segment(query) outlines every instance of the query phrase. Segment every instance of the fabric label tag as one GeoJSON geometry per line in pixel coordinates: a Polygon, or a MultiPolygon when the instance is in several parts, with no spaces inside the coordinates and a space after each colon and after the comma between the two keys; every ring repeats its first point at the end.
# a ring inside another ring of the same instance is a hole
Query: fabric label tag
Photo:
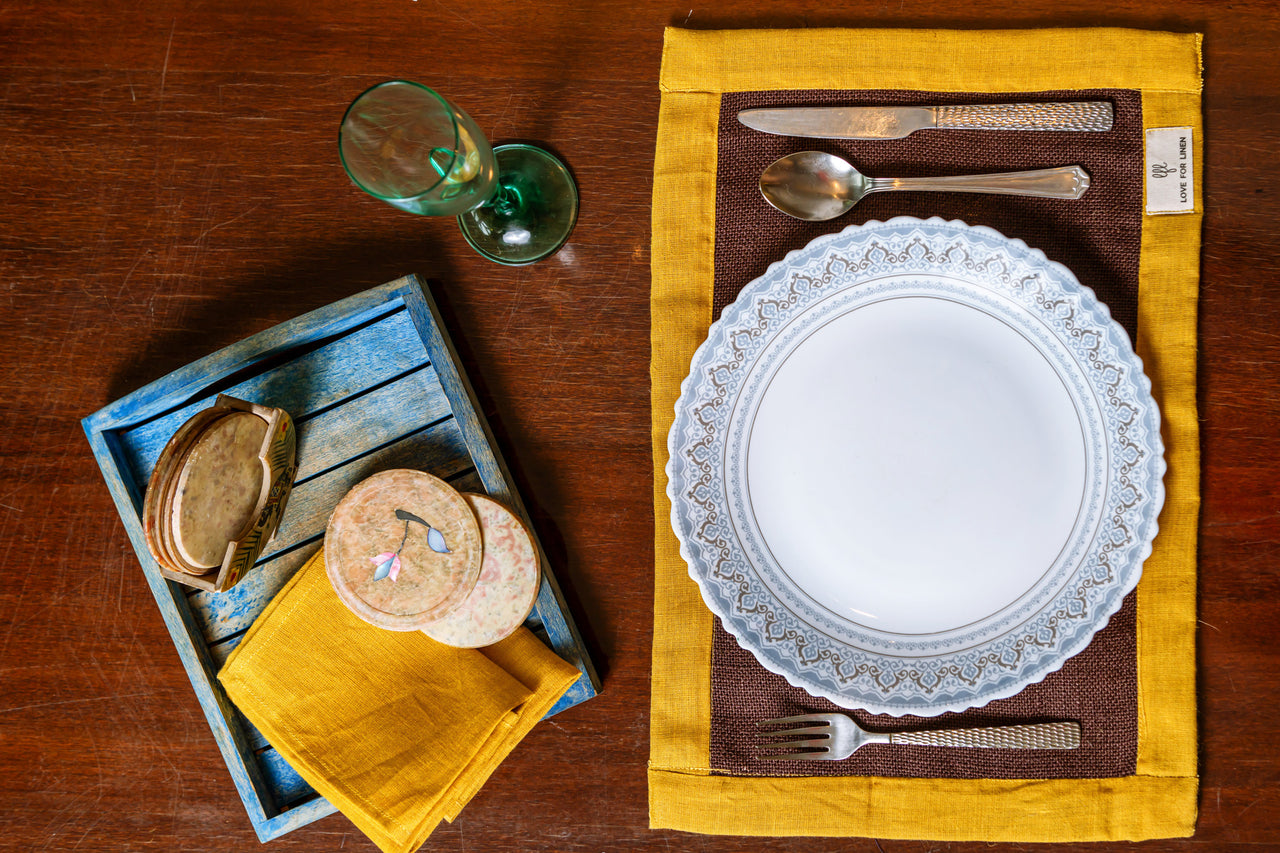
{"type": "Polygon", "coordinates": [[[1192,212],[1195,205],[1192,127],[1149,128],[1145,133],[1146,197],[1146,214],[1166,214],[1192,212]]]}

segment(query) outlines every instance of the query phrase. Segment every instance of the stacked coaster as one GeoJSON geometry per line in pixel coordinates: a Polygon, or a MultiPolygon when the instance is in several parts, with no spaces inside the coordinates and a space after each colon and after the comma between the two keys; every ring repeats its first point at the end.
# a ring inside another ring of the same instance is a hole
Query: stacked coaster
{"type": "Polygon", "coordinates": [[[291,418],[281,410],[220,396],[213,407],[202,411],[186,422],[166,445],[151,476],[144,502],[144,532],[149,549],[168,578],[199,588],[221,592],[235,584],[252,565],[277,527],[293,480],[296,443],[291,418]]]}
{"type": "Polygon", "coordinates": [[[398,469],[377,474],[354,487],[334,510],[326,530],[325,559],[329,578],[340,600],[357,616],[377,627],[398,631],[418,630],[447,645],[470,648],[490,645],[514,632],[531,612],[540,582],[540,561],[529,530],[509,509],[483,495],[461,494],[437,477],[418,471],[398,469]]]}

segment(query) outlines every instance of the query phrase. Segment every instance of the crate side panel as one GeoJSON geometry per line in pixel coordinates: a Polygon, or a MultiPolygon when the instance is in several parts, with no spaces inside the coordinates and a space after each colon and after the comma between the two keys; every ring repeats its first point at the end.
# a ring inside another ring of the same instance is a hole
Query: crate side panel
{"type": "Polygon", "coordinates": [[[318,796],[313,788],[293,769],[279,752],[272,747],[267,747],[256,754],[256,758],[275,795],[277,809],[283,812],[290,804],[318,796]]]}
{"type": "Polygon", "coordinates": [[[265,843],[319,819],[335,813],[337,809],[325,798],[317,796],[312,799],[296,803],[290,806],[288,810],[259,823],[254,827],[260,842],[265,843]]]}
{"type": "Polygon", "coordinates": [[[573,621],[546,554],[537,538],[536,531],[466,375],[429,289],[423,287],[420,291],[404,293],[405,305],[415,322],[453,409],[487,493],[508,505],[534,533],[535,542],[544,571],[544,578],[537,605],[544,628],[557,652],[580,669],[586,680],[586,699],[597,694],[600,681],[577,628],[573,621]]]}
{"type": "Polygon", "coordinates": [[[341,337],[404,309],[403,297],[420,287],[418,277],[410,275],[346,298],[260,332],[178,369],[108,405],[84,420],[86,430],[99,434],[128,429],[164,415],[201,397],[207,397],[213,388],[225,389],[235,384],[236,377],[263,373],[290,353],[301,353],[308,347],[341,337]]]}
{"type": "MultiPolygon", "coordinates": [[[[235,714],[248,744],[254,752],[270,746],[269,740],[236,708],[235,714]]],[[[217,670],[221,670],[233,650],[238,646],[245,635],[242,633],[210,646],[209,651],[217,670]]]]}

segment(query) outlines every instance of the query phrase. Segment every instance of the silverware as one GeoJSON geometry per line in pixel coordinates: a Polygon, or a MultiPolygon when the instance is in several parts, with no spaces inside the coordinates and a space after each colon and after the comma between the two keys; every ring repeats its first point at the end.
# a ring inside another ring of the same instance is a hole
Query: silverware
{"type": "Polygon", "coordinates": [[[762,721],[757,725],[762,728],[781,725],[802,726],[785,730],[760,732],[759,757],[766,760],[843,760],[868,743],[976,748],[1051,749],[1076,749],[1081,744],[1080,727],[1076,722],[1062,722],[982,728],[948,729],[906,732],[874,733],[865,730],[844,714],[809,714],[762,721]],[[782,737],[801,738],[784,741],[775,740],[782,737]]]}
{"type": "Polygon", "coordinates": [[[1106,131],[1112,129],[1113,109],[1109,102],[1072,102],[914,107],[800,107],[751,109],[738,112],[738,120],[748,127],[771,134],[818,138],[877,139],[897,139],[923,129],[1072,131],[1106,131]]]}
{"type": "Polygon", "coordinates": [[[765,169],[759,180],[760,191],[771,205],[787,215],[806,221],[826,221],[842,215],[869,193],[894,190],[925,191],[953,191],[1018,195],[1047,198],[1079,199],[1088,188],[1090,181],[1088,173],[1078,166],[1010,173],[918,178],[871,178],[860,173],[849,163],[838,156],[815,151],[804,151],[781,158],[765,169]]]}

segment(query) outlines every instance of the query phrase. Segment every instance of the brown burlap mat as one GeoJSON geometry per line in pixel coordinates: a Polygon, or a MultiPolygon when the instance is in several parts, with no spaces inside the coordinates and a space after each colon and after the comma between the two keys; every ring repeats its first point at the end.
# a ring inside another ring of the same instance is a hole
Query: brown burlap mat
{"type": "MultiPolygon", "coordinates": [[[[1068,267],[1083,284],[1093,289],[1131,336],[1135,337],[1142,208],[1143,131],[1140,94],[1129,90],[1084,90],[983,95],[928,92],[808,91],[734,93],[723,96],[719,121],[714,298],[714,317],[771,264],[819,236],[859,223],[905,215],[963,220],[1021,240],[1068,267]],[[735,117],[742,108],[777,105],[894,105],[1042,101],[1110,100],[1115,106],[1115,128],[1105,133],[986,131],[925,131],[894,141],[802,140],[763,134],[743,127],[735,117]],[[804,223],[786,217],[766,205],[756,186],[761,171],[779,156],[806,149],[836,152],[870,176],[897,177],[1011,171],[1079,164],[1092,175],[1088,194],[1076,201],[955,193],[884,193],[868,196],[848,215],[829,223],[804,223]]],[[[971,778],[1095,778],[1128,776],[1135,771],[1137,740],[1135,593],[1085,650],[1047,678],[1016,695],[967,712],[926,719],[853,713],[862,725],[882,729],[1008,724],[1073,719],[1081,722],[1085,745],[1073,751],[972,750],[869,745],[844,762],[758,762],[754,757],[756,723],[761,719],[839,708],[802,691],[762,668],[716,621],[712,667],[711,768],[725,775],[842,775],[971,778]]]]}

